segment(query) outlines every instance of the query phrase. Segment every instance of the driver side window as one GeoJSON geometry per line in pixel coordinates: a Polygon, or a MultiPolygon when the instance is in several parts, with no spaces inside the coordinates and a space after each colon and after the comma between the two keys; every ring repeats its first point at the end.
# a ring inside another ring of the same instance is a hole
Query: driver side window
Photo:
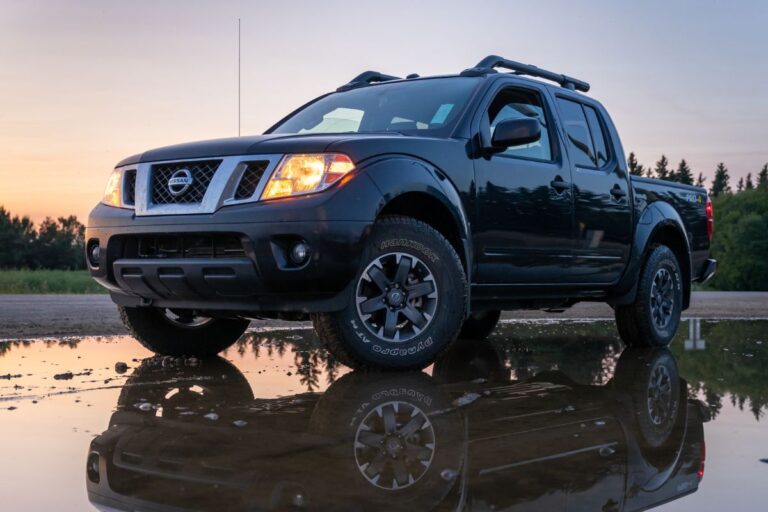
{"type": "Polygon", "coordinates": [[[521,89],[508,88],[503,90],[495,97],[488,110],[488,119],[490,127],[490,134],[492,138],[495,128],[499,122],[510,119],[525,118],[535,118],[541,123],[541,137],[538,141],[528,144],[508,148],[498,154],[521,158],[545,161],[552,161],[552,154],[550,129],[539,94],[533,91],[521,89]]]}

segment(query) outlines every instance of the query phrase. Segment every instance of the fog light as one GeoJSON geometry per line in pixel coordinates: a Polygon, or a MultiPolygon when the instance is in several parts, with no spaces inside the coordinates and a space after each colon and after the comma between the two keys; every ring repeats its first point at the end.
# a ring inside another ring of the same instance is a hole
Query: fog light
{"type": "Polygon", "coordinates": [[[291,247],[290,253],[290,257],[293,263],[297,265],[302,265],[307,261],[309,254],[309,248],[307,244],[303,242],[298,242],[291,247]]]}
{"type": "Polygon", "coordinates": [[[93,452],[89,454],[87,461],[87,476],[90,481],[94,483],[99,483],[100,479],[99,462],[99,453],[93,452]]]}
{"type": "Polygon", "coordinates": [[[93,240],[89,242],[88,247],[87,253],[89,262],[93,267],[98,267],[100,258],[100,248],[98,240],[93,240]]]}

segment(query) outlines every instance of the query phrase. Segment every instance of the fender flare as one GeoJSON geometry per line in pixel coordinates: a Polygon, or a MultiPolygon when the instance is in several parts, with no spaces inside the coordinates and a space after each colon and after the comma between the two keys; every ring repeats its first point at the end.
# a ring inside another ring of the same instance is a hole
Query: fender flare
{"type": "Polygon", "coordinates": [[[690,300],[691,278],[691,263],[690,244],[684,223],[678,212],[668,203],[661,201],[657,201],[648,205],[639,216],[634,235],[629,263],[624,274],[611,295],[609,302],[613,304],[623,305],[633,303],[636,297],[639,276],[647,257],[651,240],[655,239],[661,230],[670,228],[674,230],[682,241],[685,248],[684,261],[680,261],[681,269],[683,273],[684,302],[683,309],[687,309],[690,300]]]}
{"type": "Polygon", "coordinates": [[[446,174],[428,162],[406,155],[396,154],[381,156],[367,163],[362,169],[380,191],[382,197],[376,209],[377,217],[390,202],[399,196],[409,193],[418,193],[427,194],[441,203],[451,215],[453,224],[457,227],[462,251],[462,258],[466,264],[467,283],[471,283],[473,261],[472,240],[469,219],[464,208],[459,191],[446,174]]]}

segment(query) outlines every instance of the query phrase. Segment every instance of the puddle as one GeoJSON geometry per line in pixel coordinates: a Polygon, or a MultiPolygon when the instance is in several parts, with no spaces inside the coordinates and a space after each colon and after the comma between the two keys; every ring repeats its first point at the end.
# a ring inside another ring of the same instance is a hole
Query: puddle
{"type": "Polygon", "coordinates": [[[626,350],[616,337],[612,322],[504,322],[489,342],[460,342],[426,372],[405,374],[361,374],[334,362],[308,329],[253,330],[218,359],[155,358],[131,338],[118,336],[0,342],[0,490],[5,510],[111,510],[457,510],[633,510],[659,506],[659,510],[743,510],[760,508],[768,499],[768,418],[768,321],[707,321],[686,320],[669,350],[626,350]]]}

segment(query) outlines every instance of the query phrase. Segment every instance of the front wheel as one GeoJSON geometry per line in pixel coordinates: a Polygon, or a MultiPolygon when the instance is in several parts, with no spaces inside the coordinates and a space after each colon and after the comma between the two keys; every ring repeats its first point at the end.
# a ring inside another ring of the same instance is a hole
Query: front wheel
{"type": "Polygon", "coordinates": [[[667,246],[657,245],[652,248],[641,273],[635,303],[628,305],[623,305],[615,307],[615,315],[618,331],[623,341],[630,346],[667,346],[674,336],[678,327],[682,311],[683,293],[682,279],[679,263],[675,255],[667,246]]]}
{"type": "Polygon", "coordinates": [[[393,216],[385,217],[376,223],[363,252],[361,267],[351,288],[351,296],[347,307],[339,312],[313,315],[313,323],[319,337],[336,359],[349,366],[357,368],[416,369],[428,366],[455,338],[463,320],[467,297],[467,284],[461,261],[450,243],[436,230],[427,224],[412,218],[393,216]]]}
{"type": "Polygon", "coordinates": [[[176,356],[186,355],[199,357],[212,356],[227,348],[237,341],[247,328],[250,322],[242,319],[220,319],[201,316],[189,311],[147,307],[139,308],[119,307],[120,317],[132,336],[138,340],[144,347],[158,354],[176,356]]]}

